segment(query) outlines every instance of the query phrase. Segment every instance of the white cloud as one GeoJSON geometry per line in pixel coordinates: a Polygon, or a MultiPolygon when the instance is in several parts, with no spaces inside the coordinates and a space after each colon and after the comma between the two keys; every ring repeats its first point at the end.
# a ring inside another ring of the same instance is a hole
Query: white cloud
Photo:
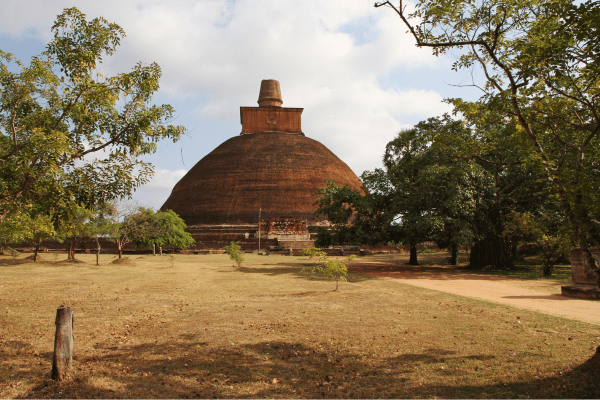
{"type": "Polygon", "coordinates": [[[145,185],[137,189],[133,196],[133,200],[138,201],[141,206],[158,209],[162,206],[169,196],[173,187],[188,171],[182,169],[180,170],[173,171],[162,169],[157,169],[151,181],[145,185]]]}
{"type": "MultiPolygon", "coordinates": [[[[35,33],[47,39],[53,19],[63,8],[75,5],[90,18],[101,16],[122,26],[128,34],[117,54],[105,66],[107,72],[128,69],[138,61],[158,63],[162,69],[161,90],[177,102],[201,93],[204,100],[193,107],[189,118],[231,123],[239,121],[239,106],[256,106],[261,79],[278,79],[280,83],[285,107],[304,107],[303,129],[307,136],[324,143],[357,173],[379,166],[385,144],[408,122],[437,115],[450,110],[449,106],[441,102],[442,96],[431,90],[419,90],[408,81],[404,87],[383,87],[377,82],[398,69],[415,72],[422,68],[446,67],[446,60],[433,57],[429,51],[418,49],[395,13],[385,9],[373,9],[372,1],[362,0],[198,0],[106,0],[101,2],[88,0],[43,1],[21,0],[4,0],[0,5],[0,35],[23,35],[35,33]],[[352,29],[368,32],[368,41],[353,36],[352,29]]],[[[173,185],[178,172],[161,169],[150,184],[140,190],[144,197],[158,198],[157,192],[173,185]]],[[[221,132],[224,141],[238,132],[221,132]]]]}

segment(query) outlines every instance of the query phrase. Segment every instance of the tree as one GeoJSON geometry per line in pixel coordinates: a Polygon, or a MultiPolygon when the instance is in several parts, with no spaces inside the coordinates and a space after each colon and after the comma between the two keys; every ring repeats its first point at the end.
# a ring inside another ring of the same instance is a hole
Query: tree
{"type": "Polygon", "coordinates": [[[348,272],[348,264],[356,258],[355,254],[349,257],[340,259],[329,257],[325,252],[318,248],[313,248],[311,249],[303,249],[302,254],[312,259],[314,258],[312,266],[308,270],[314,273],[318,272],[330,279],[334,279],[336,282],[336,287],[334,291],[338,290],[339,280],[346,281],[346,276],[348,272]]]}
{"type": "Polygon", "coordinates": [[[458,246],[470,244],[473,240],[472,226],[473,214],[480,196],[475,186],[486,180],[481,169],[475,162],[454,159],[442,148],[431,145],[431,130],[463,129],[460,122],[450,120],[447,116],[442,119],[432,119],[420,123],[413,129],[401,131],[396,138],[387,144],[384,155],[384,168],[366,172],[362,174],[364,196],[357,191],[350,193],[348,188],[339,189],[332,184],[318,193],[326,194],[317,201],[319,208],[317,212],[326,214],[329,220],[337,222],[330,237],[337,241],[341,239],[358,244],[402,241],[410,245],[410,265],[418,265],[416,244],[428,240],[436,240],[444,247],[450,247],[455,261],[458,246]],[[345,212],[339,211],[344,206],[345,212]],[[351,215],[355,220],[349,221],[351,215]]]}
{"type": "Polygon", "coordinates": [[[463,129],[460,122],[443,119],[432,118],[419,123],[412,129],[400,132],[396,138],[387,144],[384,159],[385,171],[393,189],[389,194],[390,200],[398,214],[405,238],[411,247],[410,264],[417,265],[417,243],[430,239],[436,240],[443,247],[450,247],[453,256],[452,260],[456,260],[458,246],[470,244],[472,235],[470,227],[477,201],[477,192],[474,187],[481,171],[472,163],[453,159],[444,148],[432,146],[430,132],[435,129],[448,131],[463,129]]]}
{"type": "Polygon", "coordinates": [[[328,247],[335,244],[375,244],[388,241],[395,235],[395,228],[391,223],[392,214],[388,210],[384,196],[380,193],[370,189],[363,178],[364,189],[360,190],[346,186],[340,187],[332,181],[325,180],[327,186],[317,190],[315,194],[322,196],[314,204],[318,206],[315,215],[325,215],[331,224],[328,228],[320,227],[317,231],[317,238],[315,245],[321,247],[328,247]]]}
{"type": "Polygon", "coordinates": [[[487,126],[485,134],[468,126],[464,121],[454,120],[448,115],[419,122],[413,129],[401,131],[396,138],[387,144],[384,156],[384,168],[362,174],[365,196],[329,185],[325,195],[318,202],[320,212],[324,212],[340,223],[334,226],[331,238],[361,240],[370,234],[369,228],[379,226],[372,221],[379,219],[382,226],[389,223],[389,229],[379,228],[371,237],[383,242],[400,238],[411,245],[410,265],[417,265],[416,243],[433,239],[440,248],[449,248],[451,252],[451,264],[456,264],[458,247],[471,245],[470,264],[472,268],[489,268],[500,269],[513,267],[517,241],[504,233],[513,211],[535,215],[538,220],[545,221],[546,215],[556,207],[556,196],[552,196],[546,175],[518,162],[512,139],[515,131],[514,124],[499,124],[487,126]],[[484,134],[494,139],[494,146],[480,145],[477,139],[484,134]],[[358,235],[350,216],[361,222],[363,237],[358,235]],[[378,198],[378,208],[365,206],[373,202],[378,198]]]}
{"type": "Polygon", "coordinates": [[[91,211],[83,207],[72,205],[73,206],[61,210],[62,212],[56,214],[57,236],[59,240],[68,242],[68,260],[75,260],[75,253],[78,243],[82,241],[84,238],[89,237],[88,223],[92,215],[91,211]]]}
{"type": "Polygon", "coordinates": [[[564,217],[554,210],[546,210],[547,215],[542,218],[537,217],[529,213],[520,213],[513,211],[510,220],[506,225],[504,234],[513,238],[517,238],[524,242],[533,242],[538,247],[542,260],[542,268],[543,276],[552,276],[554,265],[560,261],[566,259],[569,251],[572,246],[572,240],[569,236],[569,232],[565,225],[564,217]]]}
{"type": "Polygon", "coordinates": [[[118,254],[118,258],[121,259],[124,246],[132,241],[135,237],[133,234],[133,224],[128,218],[139,211],[140,207],[137,203],[132,202],[116,201],[111,201],[99,209],[93,220],[91,230],[95,236],[97,245],[99,247],[98,236],[105,236],[114,240],[117,245],[118,254]]]}
{"type": "Polygon", "coordinates": [[[4,239],[5,243],[18,243],[31,242],[35,247],[34,257],[33,261],[36,262],[38,259],[38,253],[42,240],[52,237],[56,234],[51,216],[47,213],[37,210],[33,213],[30,209],[30,212],[21,214],[13,214],[6,218],[3,224],[0,225],[0,238],[4,239]]]}
{"type": "Polygon", "coordinates": [[[121,259],[124,246],[130,243],[139,248],[149,248],[154,244],[158,246],[168,246],[183,249],[193,246],[196,242],[189,233],[185,232],[186,225],[178,215],[171,210],[163,212],[141,207],[136,203],[120,202],[114,202],[108,207],[104,208],[98,218],[102,228],[101,232],[105,233],[116,242],[119,253],[121,259]]]}
{"type": "Polygon", "coordinates": [[[430,47],[437,56],[451,49],[457,49],[462,52],[452,69],[477,68],[485,76],[483,84],[474,81],[484,92],[478,102],[466,102],[460,99],[449,99],[450,103],[473,125],[484,126],[495,120],[514,121],[517,129],[515,143],[525,156],[520,161],[546,173],[558,197],[574,236],[586,255],[586,261],[594,271],[599,269],[589,250],[590,243],[600,244],[599,233],[593,222],[598,214],[598,188],[600,184],[598,157],[600,126],[600,78],[599,70],[600,16],[600,4],[592,0],[579,4],[566,0],[486,0],[470,1],[462,0],[438,1],[420,0],[412,14],[407,14],[401,0],[396,8],[390,1],[375,3],[376,7],[389,6],[398,14],[415,39],[418,47],[430,47]]]}
{"type": "Polygon", "coordinates": [[[102,18],[86,21],[85,15],[75,8],[68,8],[59,16],[52,28],[53,38],[41,55],[32,58],[29,65],[22,64],[10,54],[0,50],[0,225],[10,214],[24,214],[30,205],[41,202],[61,202],[68,210],[76,206],[90,210],[109,201],[130,196],[136,187],[148,181],[153,172],[153,166],[139,158],[155,151],[157,141],[168,138],[176,141],[185,131],[184,127],[169,125],[175,110],[169,105],[151,105],[152,95],[159,89],[160,67],[156,64],[145,65],[138,63],[130,72],[104,78],[99,69],[105,56],[111,56],[125,34],[119,26],[102,18]]]}
{"type": "Polygon", "coordinates": [[[229,254],[230,260],[234,261],[233,262],[235,266],[236,263],[239,268],[244,259],[239,242],[235,242],[233,241],[229,243],[231,244],[224,247],[226,254],[229,254]]]}
{"type": "Polygon", "coordinates": [[[131,235],[133,238],[132,242],[137,247],[149,248],[153,245],[165,247],[168,246],[180,249],[185,249],[195,245],[195,241],[191,235],[185,231],[186,225],[182,219],[172,210],[160,211],[155,212],[153,209],[140,208],[139,212],[127,218],[132,223],[131,228],[137,231],[131,235]]]}

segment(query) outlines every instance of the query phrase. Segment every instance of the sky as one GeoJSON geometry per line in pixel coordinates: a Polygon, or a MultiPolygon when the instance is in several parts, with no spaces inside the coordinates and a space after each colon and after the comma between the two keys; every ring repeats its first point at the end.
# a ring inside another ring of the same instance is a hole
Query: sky
{"type": "Polygon", "coordinates": [[[401,129],[410,127],[422,120],[452,111],[442,99],[457,97],[473,100],[480,96],[477,90],[469,86],[472,77],[467,73],[451,71],[452,56],[434,57],[429,49],[418,49],[393,9],[373,7],[373,0],[95,0],[1,0],[0,5],[0,48],[25,62],[43,51],[51,36],[51,25],[64,8],[74,6],[87,15],[88,21],[96,17],[102,17],[121,26],[127,34],[115,54],[103,64],[104,76],[130,70],[137,63],[158,63],[162,70],[160,90],[152,100],[158,104],[171,104],[176,110],[175,124],[184,125],[188,132],[178,143],[160,142],[156,153],[144,159],[155,165],[155,175],[151,181],[137,190],[134,197],[140,204],[158,209],[165,202],[177,181],[202,158],[226,140],[240,134],[239,106],[257,106],[261,79],[277,79],[280,83],[284,107],[303,108],[302,129],[306,136],[323,143],[359,176],[364,171],[380,167],[385,146],[401,129]]]}

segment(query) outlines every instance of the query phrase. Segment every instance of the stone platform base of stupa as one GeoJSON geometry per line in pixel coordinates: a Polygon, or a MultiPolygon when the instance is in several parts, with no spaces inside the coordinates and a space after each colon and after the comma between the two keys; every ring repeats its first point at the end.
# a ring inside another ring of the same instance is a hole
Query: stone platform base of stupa
{"type": "Polygon", "coordinates": [[[561,293],[563,296],[575,298],[587,299],[600,300],[600,288],[598,285],[586,284],[573,284],[561,286],[561,293]]]}

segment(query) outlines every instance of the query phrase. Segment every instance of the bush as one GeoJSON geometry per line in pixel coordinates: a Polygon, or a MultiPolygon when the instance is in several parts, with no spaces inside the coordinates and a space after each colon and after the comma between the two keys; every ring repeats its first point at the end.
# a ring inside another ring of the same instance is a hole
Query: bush
{"type": "Polygon", "coordinates": [[[312,248],[310,249],[302,249],[301,251],[302,255],[306,256],[310,259],[314,259],[313,261],[313,265],[317,264],[318,263],[322,260],[327,258],[327,254],[320,248],[312,248]]]}
{"type": "Polygon", "coordinates": [[[422,249],[417,252],[420,253],[435,253],[435,251],[431,249],[429,249],[425,244],[422,249]]]}
{"type": "Polygon", "coordinates": [[[230,245],[224,247],[224,248],[226,252],[234,263],[234,267],[236,263],[238,267],[240,267],[242,262],[244,259],[239,242],[235,242],[231,241],[230,245]]]}
{"type": "Polygon", "coordinates": [[[339,281],[341,280],[346,281],[346,277],[348,270],[347,265],[357,257],[354,255],[343,259],[329,258],[325,252],[318,248],[311,249],[303,249],[302,254],[309,257],[310,259],[314,259],[313,265],[309,270],[314,273],[318,272],[331,279],[336,280],[336,287],[334,291],[338,291],[339,281]]]}

